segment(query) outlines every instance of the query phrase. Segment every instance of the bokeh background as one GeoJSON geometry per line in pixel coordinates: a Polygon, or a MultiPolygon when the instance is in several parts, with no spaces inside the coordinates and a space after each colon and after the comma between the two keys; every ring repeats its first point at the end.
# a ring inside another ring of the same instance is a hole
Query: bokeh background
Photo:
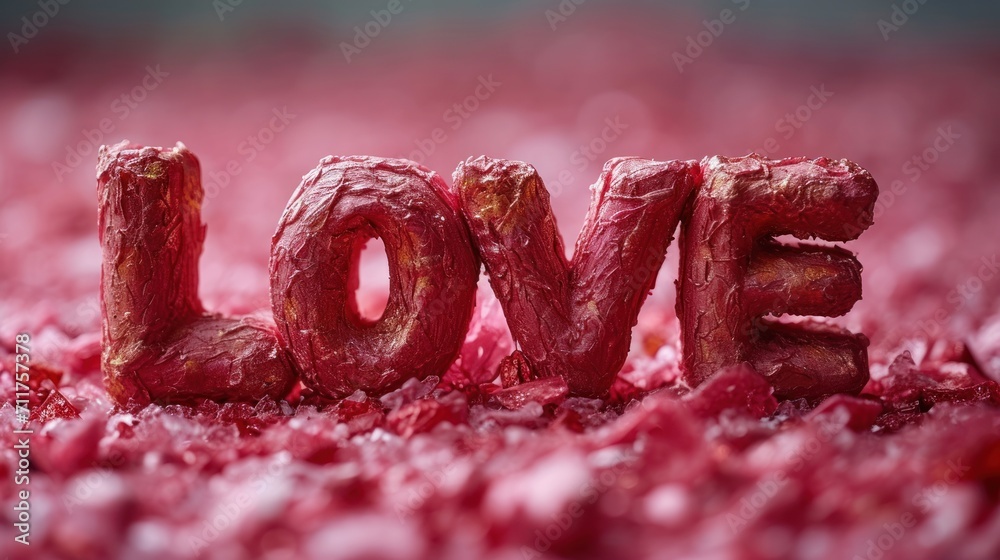
{"type": "MultiPolygon", "coordinates": [[[[290,194],[304,174],[327,154],[408,157],[449,179],[459,161],[482,154],[531,162],[546,180],[567,247],[572,247],[589,203],[589,187],[610,157],[630,155],[661,159],[695,159],[718,154],[849,158],[871,171],[882,189],[874,226],[849,246],[864,264],[864,300],[840,323],[870,336],[873,371],[879,371],[903,347],[919,358],[937,336],[966,342],[987,375],[1000,380],[1000,136],[1000,5],[984,2],[729,0],[669,2],[552,0],[508,2],[469,1],[273,2],[227,0],[147,3],[44,0],[2,3],[0,19],[6,39],[0,47],[0,338],[8,342],[20,330],[35,333],[37,359],[66,367],[66,349],[92,348],[99,335],[98,289],[100,260],[96,223],[95,169],[98,145],[121,141],[161,146],[184,142],[201,160],[206,193],[203,215],[208,231],[200,291],[210,309],[233,313],[268,312],[267,262],[271,236],[290,194]]],[[[637,328],[636,353],[648,339],[675,346],[678,334],[673,309],[678,247],[674,244],[637,328]]],[[[387,287],[387,267],[374,242],[365,256],[361,298],[376,314],[387,287]]]]}

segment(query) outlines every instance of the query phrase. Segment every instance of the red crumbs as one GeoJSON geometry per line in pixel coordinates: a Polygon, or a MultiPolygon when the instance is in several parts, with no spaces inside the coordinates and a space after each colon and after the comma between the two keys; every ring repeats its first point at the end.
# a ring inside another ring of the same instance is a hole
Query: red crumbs
{"type": "Polygon", "coordinates": [[[45,400],[40,406],[31,411],[31,420],[36,420],[42,423],[47,422],[56,418],[74,418],[79,417],[78,410],[56,389],[52,389],[45,400]]]}
{"type": "Polygon", "coordinates": [[[695,414],[702,417],[715,417],[728,410],[743,411],[756,419],[774,413],[778,403],[772,395],[773,390],[767,381],[745,363],[722,370],[697,388],[684,399],[695,414]]]}

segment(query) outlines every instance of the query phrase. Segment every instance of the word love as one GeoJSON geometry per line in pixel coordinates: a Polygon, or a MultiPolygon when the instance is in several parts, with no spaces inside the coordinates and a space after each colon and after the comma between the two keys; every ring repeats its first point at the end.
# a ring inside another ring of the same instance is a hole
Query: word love
{"type": "Polygon", "coordinates": [[[206,233],[199,214],[203,196],[198,159],[182,145],[169,150],[123,144],[101,150],[98,172],[99,220],[102,251],[103,370],[109,394],[122,406],[202,400],[250,400],[287,395],[298,379],[317,393],[336,399],[360,390],[382,394],[412,378],[443,374],[460,351],[473,310],[480,267],[484,266],[518,348],[501,366],[504,385],[553,376],[564,378],[572,394],[597,397],[607,394],[626,358],[639,309],[652,288],[679,223],[681,252],[678,303],[686,381],[693,387],[726,367],[746,363],[768,379],[778,396],[813,398],[836,392],[858,392],[868,380],[867,338],[815,322],[781,323],[767,315],[839,316],[861,298],[861,264],[843,248],[781,245],[778,235],[848,242],[870,226],[878,188],[868,172],[849,161],[712,157],[699,162],[619,158],[609,161],[592,189],[592,203],[571,260],[567,260],[544,183],[530,164],[482,157],[458,165],[451,188],[437,175],[407,160],[366,157],[327,157],[303,179],[286,208],[271,244],[270,287],[274,323],[252,318],[230,318],[207,312],[198,297],[198,263],[206,233]],[[379,320],[363,318],[356,304],[360,253],[367,240],[382,238],[390,267],[389,298],[379,320]]]}

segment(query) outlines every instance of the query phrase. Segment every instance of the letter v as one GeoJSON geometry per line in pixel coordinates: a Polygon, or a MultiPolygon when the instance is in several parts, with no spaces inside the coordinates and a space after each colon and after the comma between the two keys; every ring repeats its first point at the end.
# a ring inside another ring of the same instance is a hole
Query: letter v
{"type": "Polygon", "coordinates": [[[482,157],[460,164],[453,179],[463,215],[502,308],[513,337],[530,366],[532,377],[563,376],[573,394],[598,397],[607,393],[628,354],[632,328],[636,323],[639,309],[653,285],[678,222],[699,180],[698,162],[660,162],[635,158],[617,158],[607,162],[597,183],[593,184],[591,206],[577,242],[572,262],[568,262],[545,187],[536,170],[528,164],[482,157]]]}

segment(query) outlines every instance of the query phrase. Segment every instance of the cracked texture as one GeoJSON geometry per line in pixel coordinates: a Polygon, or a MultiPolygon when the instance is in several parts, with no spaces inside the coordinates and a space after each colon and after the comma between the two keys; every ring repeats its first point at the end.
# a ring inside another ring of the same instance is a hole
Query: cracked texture
{"type": "Polygon", "coordinates": [[[545,187],[534,168],[526,163],[480,157],[460,164],[453,179],[463,213],[511,331],[534,377],[563,376],[573,394],[598,397],[607,393],[626,358],[639,309],[653,284],[686,203],[695,186],[696,166],[691,162],[661,162],[632,158],[617,158],[609,161],[593,187],[591,204],[571,262],[567,260],[545,187]]]}
{"type": "Polygon", "coordinates": [[[120,407],[140,407],[151,403],[190,402],[204,398],[225,401],[254,401],[264,397],[281,397],[287,394],[295,380],[293,367],[270,322],[251,317],[231,318],[206,312],[198,296],[198,266],[206,231],[200,217],[203,194],[198,159],[180,143],[173,149],[132,146],[125,142],[101,149],[98,171],[99,233],[103,256],[101,280],[102,366],[107,392],[120,407]]]}
{"type": "Polygon", "coordinates": [[[435,174],[407,160],[360,157],[326,157],[315,170],[306,175],[288,203],[273,239],[271,262],[271,299],[275,319],[291,350],[306,385],[323,395],[343,397],[359,389],[383,394],[410,378],[444,374],[459,352],[473,312],[479,265],[446,183],[435,174]],[[384,242],[390,269],[389,298],[383,315],[375,322],[361,316],[353,296],[358,284],[358,261],[365,242],[376,235],[384,242]]]}
{"type": "Polygon", "coordinates": [[[771,238],[790,234],[802,239],[816,237],[831,241],[849,241],[870,226],[878,188],[868,171],[845,160],[791,158],[772,162],[754,154],[740,158],[711,157],[702,161],[703,183],[682,228],[682,252],[677,309],[681,327],[686,381],[696,386],[722,368],[747,361],[775,387],[776,394],[781,398],[816,397],[839,392],[859,393],[868,380],[867,338],[831,327],[811,324],[792,326],[761,318],[765,313],[830,316],[843,315],[861,298],[860,263],[844,249],[781,246],[771,238]]]}

